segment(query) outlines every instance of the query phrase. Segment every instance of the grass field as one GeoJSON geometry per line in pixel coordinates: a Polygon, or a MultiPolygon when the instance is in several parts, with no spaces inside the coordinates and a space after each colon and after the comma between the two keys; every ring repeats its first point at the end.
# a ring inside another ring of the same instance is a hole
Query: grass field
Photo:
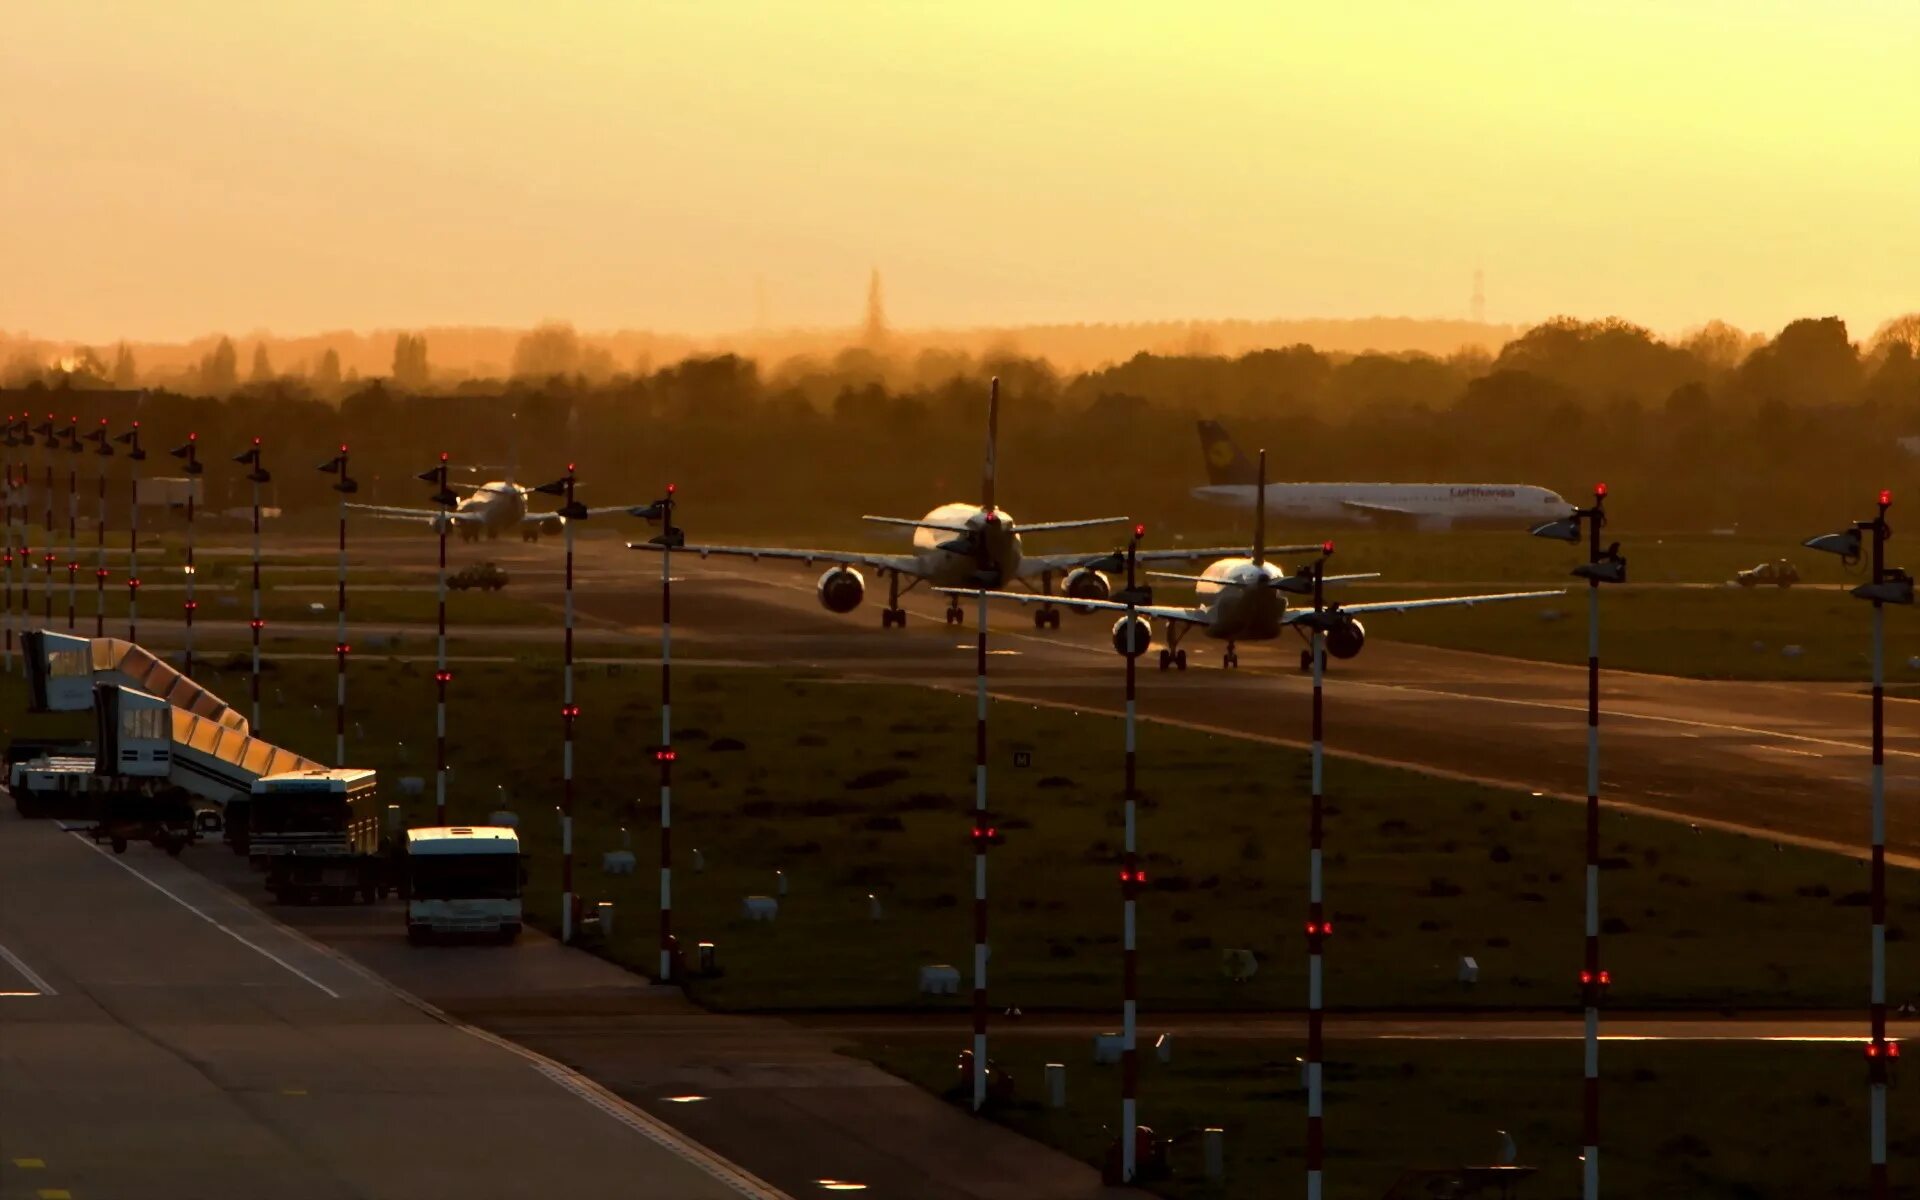
{"type": "MultiPolygon", "coordinates": [[[[676,678],[676,922],[685,942],[718,941],[725,975],[696,983],[695,995],[725,1009],[950,1006],[914,994],[920,964],[970,962],[972,700],[906,686],[849,685],[770,670],[681,669],[676,678]],[[742,896],[774,893],[776,870],[791,880],[776,924],[741,919],[742,896]],[[882,901],[883,919],[869,917],[869,893],[882,901]]],[[[1512,1008],[1571,1004],[1580,951],[1581,812],[1566,803],[1337,760],[1329,768],[1328,896],[1338,932],[1329,952],[1331,1004],[1358,1008],[1512,1008]],[[1478,958],[1482,982],[1469,993],[1454,981],[1458,955],[1478,958]]],[[[1305,755],[1284,749],[1150,724],[1141,735],[1142,845],[1151,888],[1141,902],[1142,1000],[1157,1009],[1295,1009],[1304,1001],[1305,755]],[[1220,962],[1226,948],[1253,949],[1261,968],[1250,983],[1229,983],[1220,962]]],[[[1605,826],[1603,886],[1614,1002],[1627,1007],[1839,1007],[1857,1004],[1866,964],[1865,868],[1852,859],[1611,813],[1605,826]]],[[[994,821],[1008,836],[991,863],[995,1004],[1106,1009],[1118,992],[1118,721],[1007,702],[992,706],[991,753],[994,821]],[[1031,748],[1032,769],[1011,768],[1015,748],[1031,748]]],[[[645,748],[658,739],[655,670],[581,670],[578,763],[579,892],[622,913],[609,954],[643,969],[655,962],[657,779],[645,748]],[[598,866],[626,826],[642,867],[635,876],[605,877],[598,866]]],[[[526,663],[474,664],[457,670],[450,701],[452,816],[477,821],[502,804],[516,812],[534,860],[530,908],[541,923],[556,924],[560,700],[553,660],[529,654],[526,663]]],[[[351,669],[352,762],[379,768],[390,800],[409,776],[422,781],[410,811],[426,816],[433,754],[432,668],[365,657],[351,669]]],[[[275,663],[268,688],[267,736],[316,757],[331,756],[333,674],[328,663],[275,663]]],[[[1920,919],[1920,900],[1905,873],[1893,876],[1892,995],[1920,993],[1920,968],[1907,939],[1920,919]]],[[[206,680],[217,692],[244,703],[246,673],[232,670],[206,680]]]]}
{"type": "MultiPolygon", "coordinates": [[[[1865,1196],[1865,1076],[1858,1043],[1760,1043],[1637,1042],[1604,1044],[1601,1181],[1609,1195],[1700,1200],[1865,1196]]],[[[1581,1049],[1578,1042],[1532,1043],[1404,1042],[1330,1043],[1326,1090],[1326,1196],[1376,1200],[1407,1170],[1493,1163],[1502,1128],[1514,1136],[1520,1162],[1540,1169],[1516,1194],[1544,1198],[1579,1194],[1581,1049]]],[[[1140,1120],[1171,1140],[1171,1177],[1147,1182],[1150,1189],[1178,1200],[1244,1200],[1297,1193],[1303,1177],[1304,1101],[1292,1044],[1175,1042],[1172,1062],[1161,1065],[1143,1045],[1140,1120]],[[1208,1126],[1224,1130],[1227,1170],[1223,1186],[1205,1181],[1198,1131],[1208,1126]]],[[[1094,1066],[1088,1042],[1002,1038],[992,1056],[1016,1081],[1016,1098],[993,1115],[1010,1126],[1098,1166],[1119,1128],[1118,1068],[1094,1066]],[[1055,1111],[1044,1104],[1043,1064],[1066,1064],[1068,1106],[1055,1111]]],[[[944,1091],[956,1082],[955,1045],[866,1039],[853,1049],[929,1090],[944,1091]]],[[[1890,1148],[1894,1162],[1911,1162],[1920,1152],[1920,1125],[1895,1119],[1890,1148]]],[[[1906,1180],[1896,1194],[1917,1194],[1906,1180]]]]}

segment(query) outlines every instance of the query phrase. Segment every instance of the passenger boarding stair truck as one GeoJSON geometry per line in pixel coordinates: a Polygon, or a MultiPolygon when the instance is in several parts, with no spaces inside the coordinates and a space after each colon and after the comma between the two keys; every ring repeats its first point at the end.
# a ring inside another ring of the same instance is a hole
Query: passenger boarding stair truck
{"type": "Polygon", "coordinates": [[[164,777],[226,811],[229,829],[245,829],[237,843],[266,874],[267,888],[283,903],[355,897],[371,902],[395,887],[395,867],[374,771],[356,768],[330,768],[129,686],[102,683],[94,692],[102,762],[119,775],[164,777]]]}
{"type": "Polygon", "coordinates": [[[526,875],[516,831],[507,827],[462,826],[418,828],[407,831],[405,866],[408,938],[415,945],[443,935],[490,936],[510,943],[520,932],[523,918],[522,893],[526,875]]]}

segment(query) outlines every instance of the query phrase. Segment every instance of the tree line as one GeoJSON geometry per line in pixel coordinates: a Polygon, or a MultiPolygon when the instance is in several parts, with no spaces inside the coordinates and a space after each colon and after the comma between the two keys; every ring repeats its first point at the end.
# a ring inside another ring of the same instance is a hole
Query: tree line
{"type": "MultiPolygon", "coordinates": [[[[130,390],[120,354],[78,356],[6,393],[6,407],[142,423],[152,447],[198,432],[208,458],[257,434],[286,462],[275,483],[283,507],[322,507],[333,497],[312,465],[346,442],[365,491],[385,503],[416,503],[429,489],[412,478],[444,449],[475,478],[496,478],[517,463],[521,482],[540,483],[576,462],[597,503],[649,498],[670,479],[715,532],[811,530],[873,512],[916,515],[937,501],[978,496],[987,377],[1003,381],[1000,499],[1020,516],[1073,517],[1119,512],[1187,527],[1218,528],[1225,518],[1186,495],[1204,477],[1193,420],[1223,418],[1246,449],[1267,448],[1274,478],[1536,482],[1574,498],[1606,478],[1621,520],[1641,528],[1793,530],[1845,516],[1875,487],[1901,488],[1920,461],[1901,439],[1920,437],[1920,313],[1888,322],[1860,344],[1835,317],[1795,321],[1769,339],[1716,324],[1671,342],[1625,322],[1558,319],[1530,328],[1494,354],[1329,354],[1301,344],[1233,356],[1148,354],[1068,376],[1041,359],[926,351],[907,357],[868,347],[766,365],[737,355],[691,358],[653,370],[611,371],[564,325],[529,332],[514,355],[517,377],[436,388],[425,337],[400,335],[390,377],[351,381],[321,367],[305,379],[277,375],[261,346],[241,380],[238,348],[224,341],[202,363],[203,388],[130,390]]],[[[207,484],[216,504],[223,485],[214,466],[207,484]]]]}

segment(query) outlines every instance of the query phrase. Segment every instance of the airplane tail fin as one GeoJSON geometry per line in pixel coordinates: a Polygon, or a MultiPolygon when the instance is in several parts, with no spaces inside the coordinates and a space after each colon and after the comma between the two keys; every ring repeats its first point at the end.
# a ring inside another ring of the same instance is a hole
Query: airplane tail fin
{"type": "Polygon", "coordinates": [[[995,488],[997,445],[997,418],[999,398],[999,380],[995,376],[991,382],[983,481],[982,508],[990,512],[995,509],[995,488]]]}
{"type": "Polygon", "coordinates": [[[1252,552],[1252,561],[1256,566],[1264,563],[1265,507],[1264,498],[1266,479],[1266,451],[1262,448],[1258,453],[1258,465],[1256,469],[1254,508],[1254,526],[1252,552]]]}
{"type": "Polygon", "coordinates": [[[1209,483],[1213,485],[1247,485],[1255,482],[1254,466],[1219,422],[1211,420],[1200,420],[1197,425],[1209,483]]]}

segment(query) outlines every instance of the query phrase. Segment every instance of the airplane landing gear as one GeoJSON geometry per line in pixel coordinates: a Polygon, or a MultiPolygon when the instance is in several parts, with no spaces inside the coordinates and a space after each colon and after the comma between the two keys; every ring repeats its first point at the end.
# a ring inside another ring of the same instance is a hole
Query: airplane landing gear
{"type": "Polygon", "coordinates": [[[1187,655],[1185,650],[1171,650],[1163,648],[1160,652],[1159,661],[1159,669],[1166,672],[1170,667],[1181,671],[1187,670],[1187,655]]]}
{"type": "Polygon", "coordinates": [[[1059,610],[1051,605],[1046,605],[1034,613],[1034,623],[1037,630],[1051,629],[1058,630],[1060,626],[1060,615],[1059,610]]]}
{"type": "Polygon", "coordinates": [[[882,621],[883,629],[897,626],[904,628],[906,621],[906,615],[903,609],[896,606],[882,609],[882,621]]]}
{"type": "Polygon", "coordinates": [[[965,621],[964,610],[956,603],[950,604],[945,613],[945,620],[948,625],[964,625],[965,621]]]}
{"type": "Polygon", "coordinates": [[[1222,666],[1226,668],[1237,668],[1239,661],[1236,648],[1233,642],[1229,642],[1222,659],[1222,666]]]}
{"type": "Polygon", "coordinates": [[[1299,662],[1301,671],[1306,672],[1311,672],[1313,668],[1313,654],[1311,649],[1301,649],[1299,662]]]}

